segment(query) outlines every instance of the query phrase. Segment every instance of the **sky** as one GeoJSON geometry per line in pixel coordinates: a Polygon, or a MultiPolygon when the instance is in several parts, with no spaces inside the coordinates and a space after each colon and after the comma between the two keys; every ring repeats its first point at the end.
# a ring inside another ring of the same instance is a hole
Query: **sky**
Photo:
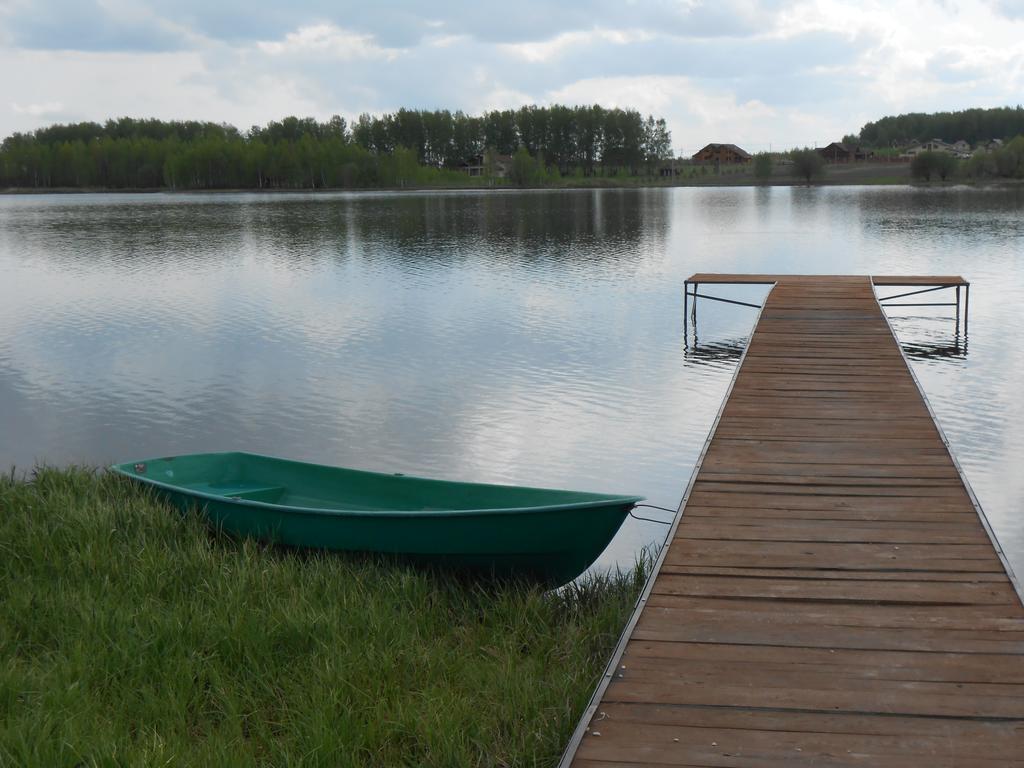
{"type": "Polygon", "coordinates": [[[594,104],[635,109],[667,119],[677,156],[690,155],[709,141],[732,142],[752,151],[827,144],[886,114],[1015,105],[1024,102],[1024,0],[864,0],[714,0],[608,0],[496,3],[483,0],[349,2],[339,0],[0,0],[0,137],[54,123],[124,116],[211,120],[245,128],[289,115],[326,119],[336,113],[351,120],[363,112],[379,114],[403,107],[460,109],[471,114],[529,104],[594,104]]]}

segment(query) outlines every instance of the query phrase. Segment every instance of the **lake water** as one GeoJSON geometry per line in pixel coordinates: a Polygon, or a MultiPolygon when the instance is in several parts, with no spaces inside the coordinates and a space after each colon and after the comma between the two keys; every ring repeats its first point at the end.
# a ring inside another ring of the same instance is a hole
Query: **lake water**
{"type": "MultiPolygon", "coordinates": [[[[683,335],[682,286],[694,271],[962,275],[972,282],[969,337],[957,336],[950,308],[891,308],[894,326],[967,474],[1018,574],[1024,562],[1024,189],[939,189],[825,187],[425,193],[0,196],[0,467],[77,463],[96,465],[158,455],[239,449],[351,467],[456,479],[641,494],[660,506],[677,506],[754,321],[753,309],[702,301],[696,340],[683,335]]],[[[661,541],[666,527],[629,519],[598,564],[631,563],[639,547],[661,541]]],[[[717,294],[757,302],[767,289],[722,287],[717,294]]]]}

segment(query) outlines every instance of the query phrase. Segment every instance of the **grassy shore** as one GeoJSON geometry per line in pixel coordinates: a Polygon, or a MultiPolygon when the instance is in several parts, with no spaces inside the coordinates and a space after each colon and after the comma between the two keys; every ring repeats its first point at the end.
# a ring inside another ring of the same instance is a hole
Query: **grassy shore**
{"type": "Polygon", "coordinates": [[[530,586],[471,583],[376,558],[288,551],[212,534],[197,517],[182,517],[121,477],[81,469],[39,469],[30,479],[0,479],[0,764],[54,766],[148,765],[537,766],[555,763],[587,701],[642,585],[645,567],[611,578],[594,578],[552,594],[530,586]]]}

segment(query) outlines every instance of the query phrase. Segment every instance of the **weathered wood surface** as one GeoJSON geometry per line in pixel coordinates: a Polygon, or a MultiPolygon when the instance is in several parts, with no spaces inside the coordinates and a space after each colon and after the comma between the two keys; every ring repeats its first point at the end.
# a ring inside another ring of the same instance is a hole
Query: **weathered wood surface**
{"type": "MultiPolygon", "coordinates": [[[[1024,609],[877,303],[869,277],[693,275],[692,282],[775,282],[693,484],[680,522],[621,658],[574,756],[574,766],[922,766],[1024,766],[1024,609]]],[[[901,285],[963,284],[961,277],[900,277],[881,280],[901,285]]]]}

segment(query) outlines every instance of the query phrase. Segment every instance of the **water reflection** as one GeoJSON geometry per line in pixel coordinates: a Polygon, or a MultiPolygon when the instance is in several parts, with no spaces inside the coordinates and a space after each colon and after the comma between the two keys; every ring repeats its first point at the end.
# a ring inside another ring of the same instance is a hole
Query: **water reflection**
{"type": "Polygon", "coordinates": [[[732,366],[739,361],[743,354],[747,343],[746,337],[730,339],[722,341],[701,342],[695,334],[692,344],[687,345],[684,353],[686,361],[697,365],[732,366]]]}
{"type": "Polygon", "coordinates": [[[966,317],[962,326],[960,317],[947,317],[940,315],[906,314],[900,315],[898,309],[887,309],[885,311],[907,357],[913,360],[966,360],[969,346],[967,333],[962,330],[966,325],[966,317]]]}
{"type": "Polygon", "coordinates": [[[966,337],[961,338],[959,334],[954,333],[951,341],[946,343],[938,342],[917,342],[905,339],[901,341],[901,346],[908,357],[917,360],[946,359],[955,359],[962,360],[966,359],[968,352],[968,342],[966,337]]]}
{"type": "MultiPolygon", "coordinates": [[[[0,466],[77,462],[98,464],[142,456],[237,448],[346,466],[488,482],[506,482],[643,494],[656,506],[676,506],[757,316],[753,309],[703,301],[689,339],[681,321],[683,280],[694,272],[965,274],[972,283],[970,356],[951,319],[924,312],[891,311],[892,322],[1004,546],[1019,563],[1024,559],[1024,474],[1016,469],[1024,455],[1024,351],[1018,341],[1024,284],[1024,197],[1021,190],[923,190],[833,187],[446,193],[5,196],[0,199],[0,466]]],[[[662,541],[664,526],[629,520],[601,563],[629,562],[640,545],[662,541]]],[[[730,286],[721,296],[760,305],[767,287],[730,286]]]]}

